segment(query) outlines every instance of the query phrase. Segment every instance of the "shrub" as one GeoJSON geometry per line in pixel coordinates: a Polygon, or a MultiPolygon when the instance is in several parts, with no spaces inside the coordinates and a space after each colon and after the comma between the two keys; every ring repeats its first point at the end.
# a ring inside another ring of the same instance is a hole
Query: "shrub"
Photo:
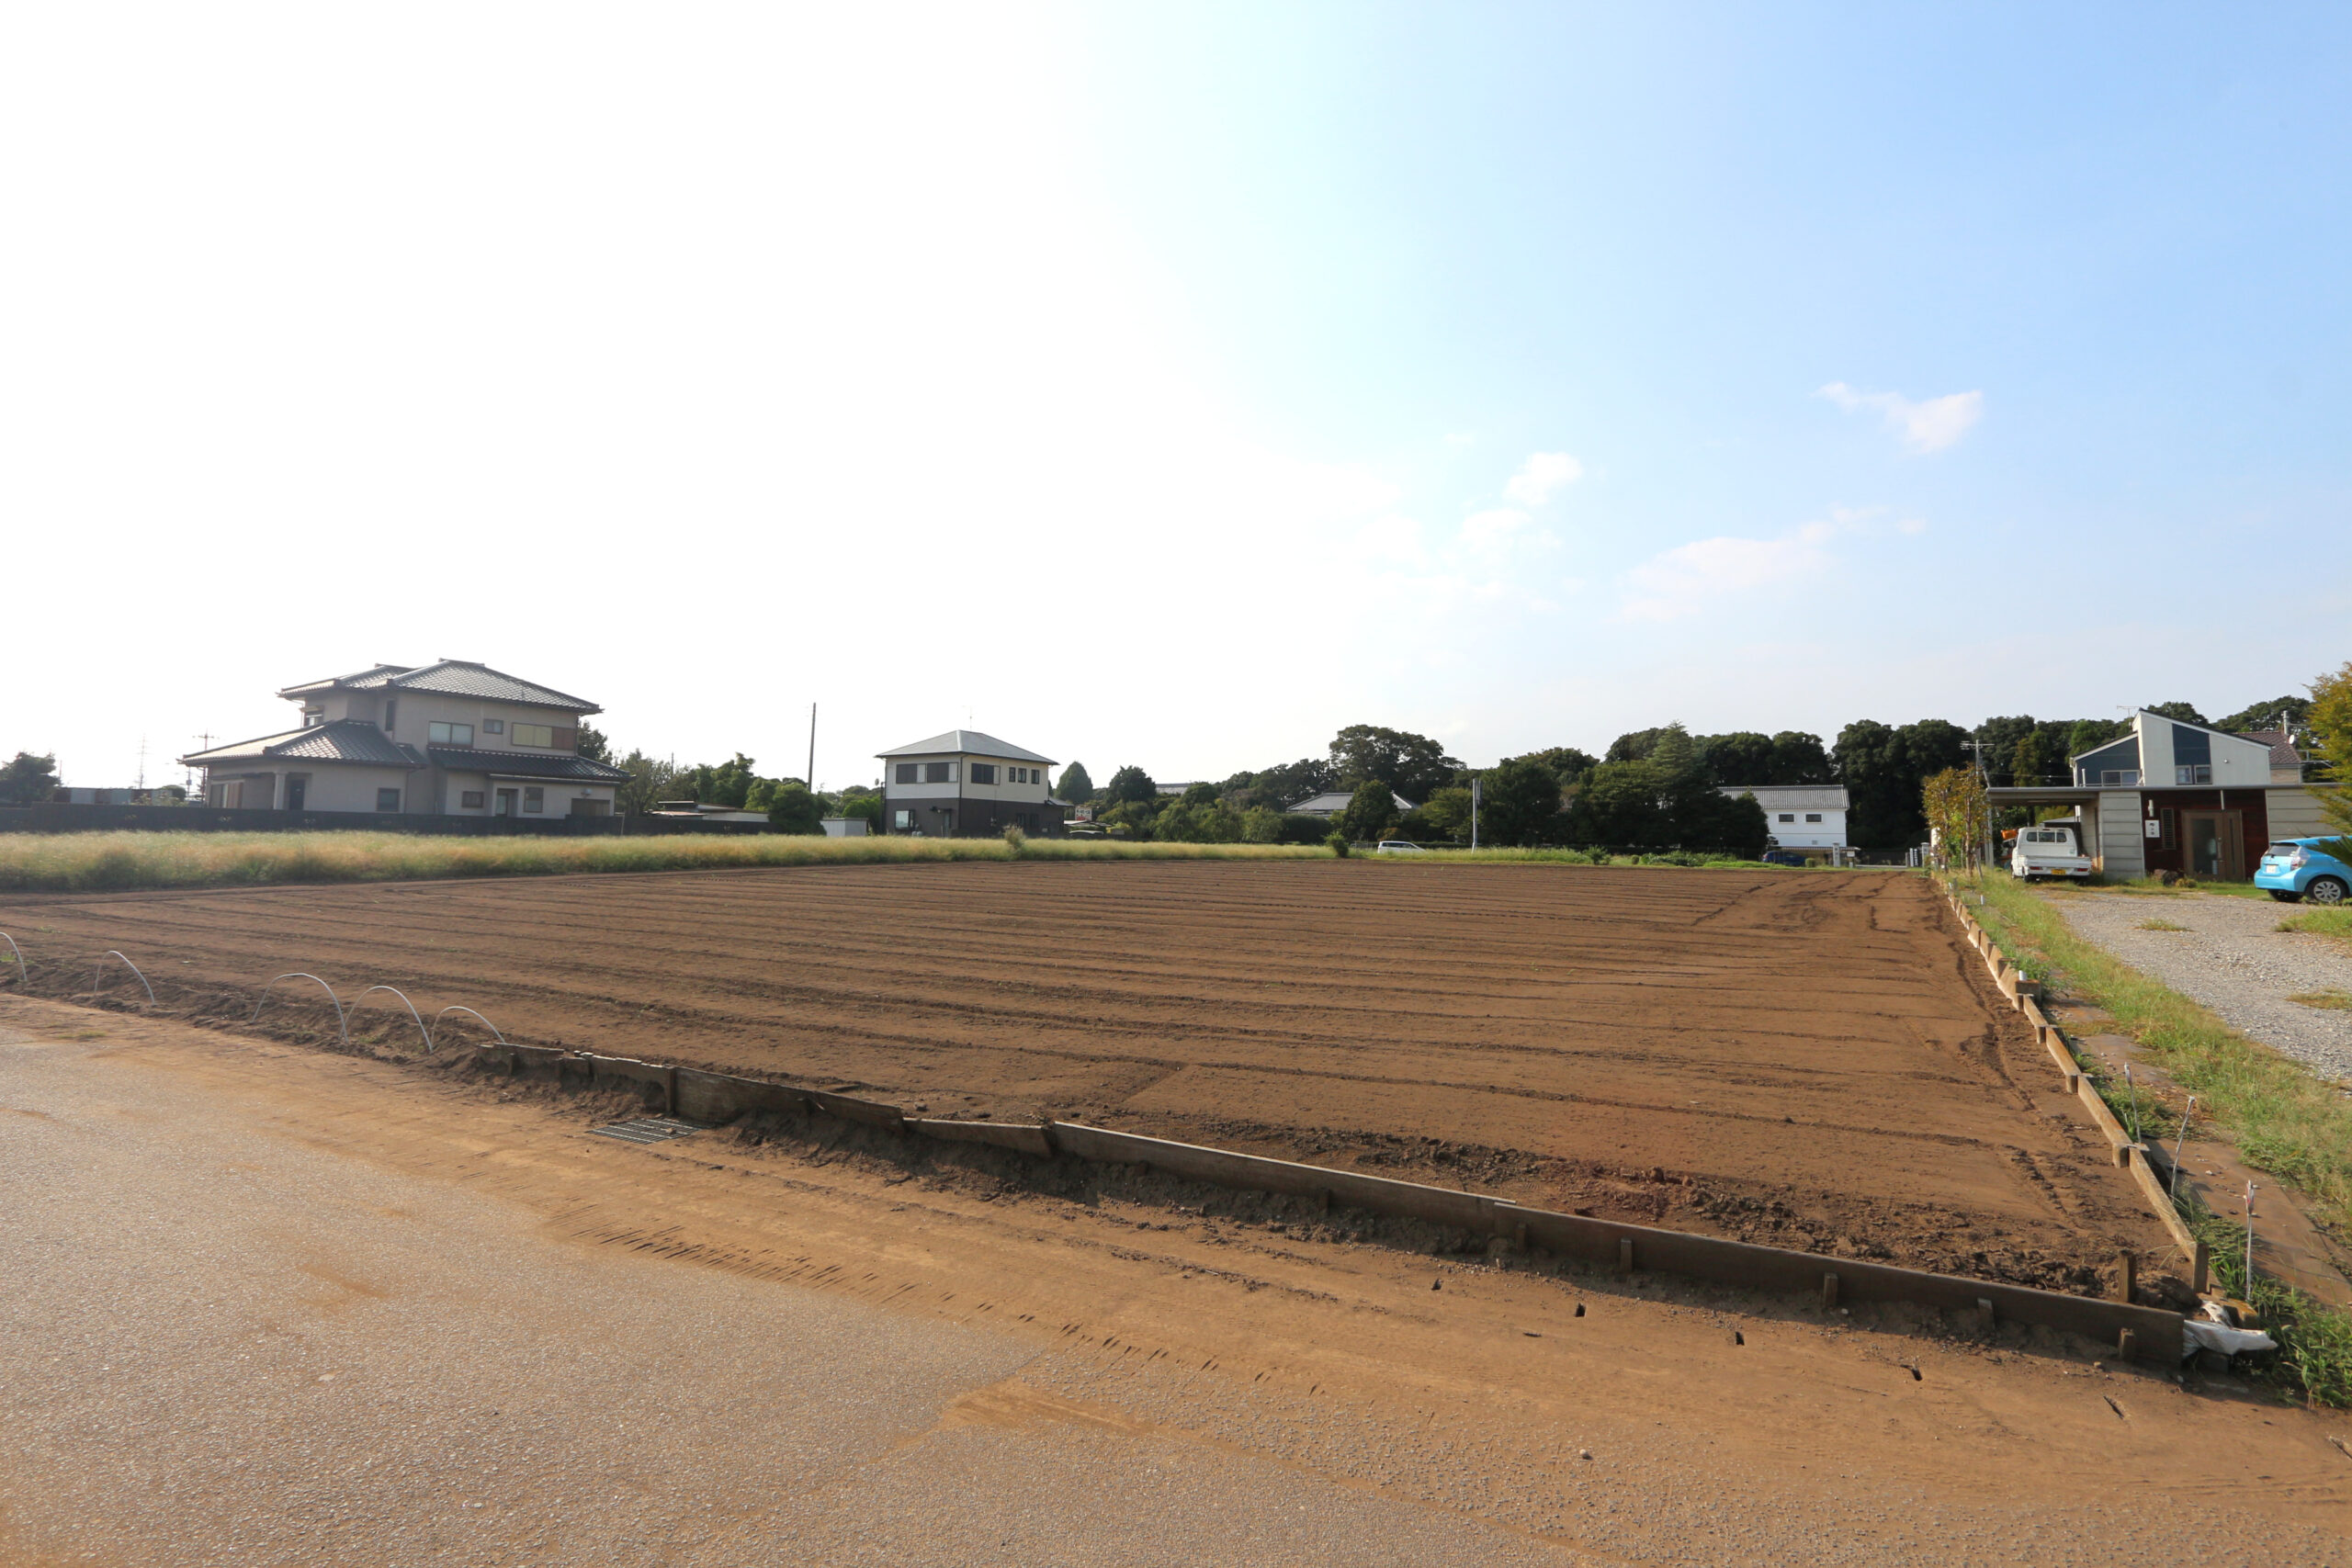
{"type": "Polygon", "coordinates": [[[1347,834],[1341,831],[1332,831],[1325,841],[1337,858],[1347,858],[1351,852],[1351,843],[1347,834]]]}

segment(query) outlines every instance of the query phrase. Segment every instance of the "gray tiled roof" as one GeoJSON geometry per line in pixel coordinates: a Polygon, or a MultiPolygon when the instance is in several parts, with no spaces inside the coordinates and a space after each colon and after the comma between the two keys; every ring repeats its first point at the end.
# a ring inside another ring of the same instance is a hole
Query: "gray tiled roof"
{"type": "Polygon", "coordinates": [[[1734,798],[1753,793],[1760,806],[1768,808],[1789,809],[1849,809],[1849,798],[1847,787],[1833,785],[1743,785],[1739,786],[1720,786],[1720,792],[1734,798]]]}
{"type": "Polygon", "coordinates": [[[914,756],[967,754],[1055,766],[1055,761],[975,730],[956,729],[876,754],[883,758],[914,756]]]}
{"type": "Polygon", "coordinates": [[[2239,737],[2269,747],[2269,765],[2275,770],[2300,770],[2303,760],[2291,742],[2291,736],[2287,732],[2275,730],[2238,731],[2239,737]]]}
{"type": "Polygon", "coordinates": [[[413,749],[393,741],[373,724],[356,720],[336,720],[324,724],[235,743],[180,758],[184,764],[212,767],[241,761],[285,760],[359,763],[414,770],[428,765],[413,749]]]}
{"type": "MultiPolygon", "coordinates": [[[[1352,791],[1340,790],[1323,792],[1291,805],[1284,808],[1288,813],[1306,815],[1336,815],[1346,810],[1352,801],[1352,791]]],[[[1392,799],[1398,812],[1408,812],[1416,808],[1414,805],[1392,790],[1392,799]]]]}
{"type": "Polygon", "coordinates": [[[519,752],[449,746],[427,746],[434,764],[447,770],[596,784],[617,784],[626,782],[632,776],[624,770],[568,753],[519,752]]]}
{"type": "Polygon", "coordinates": [[[444,660],[429,666],[413,667],[381,664],[353,673],[284,688],[278,694],[286,698],[331,689],[368,690],[390,688],[553,707],[588,715],[603,711],[596,704],[501,672],[478,662],[444,660]]]}

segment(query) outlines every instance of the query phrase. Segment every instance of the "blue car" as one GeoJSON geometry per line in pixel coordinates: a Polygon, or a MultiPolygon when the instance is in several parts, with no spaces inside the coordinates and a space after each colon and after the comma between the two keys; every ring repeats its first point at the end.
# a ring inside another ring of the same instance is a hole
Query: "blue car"
{"type": "Polygon", "coordinates": [[[2268,891],[2275,899],[2290,903],[2309,899],[2315,904],[2340,906],[2352,897],[2352,867],[2322,847],[2341,841],[2321,837],[2273,842],[2266,848],[2255,878],[2255,885],[2268,891]]]}

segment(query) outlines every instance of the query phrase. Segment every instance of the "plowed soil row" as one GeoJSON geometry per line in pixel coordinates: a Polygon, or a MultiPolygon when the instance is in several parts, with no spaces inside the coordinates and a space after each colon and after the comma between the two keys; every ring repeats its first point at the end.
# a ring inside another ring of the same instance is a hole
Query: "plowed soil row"
{"type": "Polygon", "coordinates": [[[34,988],[51,995],[89,988],[88,970],[39,962],[122,949],[146,968],[174,1011],[240,1021],[257,983],[284,969],[316,971],[348,996],[370,982],[399,985],[428,1012],[452,1001],[481,1009],[512,1037],[883,1092],[937,1115],[1057,1116],[1511,1195],[1545,1205],[2057,1288],[2089,1289],[2123,1247],[2165,1291],[2163,1235],[2095,1133],[2054,1089],[2046,1058],[1960,949],[1925,884],[1907,876],[1311,861],[1298,863],[967,863],[17,899],[0,917],[35,957],[34,988]]]}

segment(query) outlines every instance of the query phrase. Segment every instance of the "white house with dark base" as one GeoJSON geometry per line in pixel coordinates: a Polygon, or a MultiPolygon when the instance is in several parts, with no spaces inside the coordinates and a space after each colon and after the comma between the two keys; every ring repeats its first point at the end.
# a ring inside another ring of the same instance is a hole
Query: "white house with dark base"
{"type": "Polygon", "coordinates": [[[1053,797],[1048,776],[1054,761],[977,730],[956,729],[877,754],[884,766],[884,824],[887,832],[937,837],[991,837],[1015,827],[1029,834],[1057,836],[1062,832],[1069,805],[1053,797]]]}
{"type": "Polygon", "coordinates": [[[611,816],[627,772],[578,754],[579,722],[598,705],[469,660],[444,660],[424,667],[382,666],[283,689],[277,695],[300,705],[300,728],[191,754],[179,761],[205,771],[204,803],[212,807],[532,818],[611,816]]]}

